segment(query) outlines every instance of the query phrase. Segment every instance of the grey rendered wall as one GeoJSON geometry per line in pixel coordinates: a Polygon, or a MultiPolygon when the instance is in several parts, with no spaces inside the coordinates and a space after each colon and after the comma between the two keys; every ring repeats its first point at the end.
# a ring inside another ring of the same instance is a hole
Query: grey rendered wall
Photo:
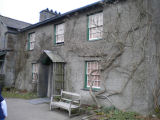
{"type": "MultiPolygon", "coordinates": [[[[89,91],[84,90],[85,74],[85,61],[96,60],[101,60],[102,70],[101,78],[103,83],[101,88],[104,89],[104,85],[107,90],[104,95],[108,95],[111,103],[106,99],[99,99],[99,102],[109,106],[113,104],[117,107],[121,109],[130,110],[136,111],[144,114],[149,113],[153,108],[152,86],[154,85],[154,81],[158,78],[158,69],[156,61],[148,64],[148,56],[151,56],[155,54],[159,54],[158,49],[159,43],[157,44],[159,37],[157,33],[159,33],[158,29],[159,27],[155,25],[150,23],[150,16],[148,12],[149,8],[151,9],[151,15],[153,12],[153,16],[158,16],[158,10],[153,7],[158,7],[159,3],[158,0],[154,0],[152,4],[147,0],[127,0],[129,1],[122,2],[115,4],[104,4],[103,14],[104,16],[104,37],[102,40],[92,41],[87,41],[87,15],[103,9],[94,8],[94,10],[88,11],[84,11],[84,13],[78,13],[65,19],[65,26],[66,28],[64,45],[57,45],[53,44],[54,38],[54,24],[49,24],[23,33],[18,37],[22,40],[21,45],[25,46],[27,39],[27,34],[31,32],[36,32],[36,41],[35,50],[31,51],[26,51],[22,48],[18,53],[19,57],[17,59],[17,63],[20,62],[17,66],[17,77],[16,86],[21,89],[25,89],[32,90],[31,73],[32,68],[31,63],[37,60],[42,52],[42,50],[51,50],[55,51],[66,61],[65,68],[65,90],[76,92],[81,94],[82,98],[82,103],[90,104],[94,103],[89,94],[89,91]]],[[[159,25],[158,20],[154,21],[159,25]]]]}
{"type": "Polygon", "coordinates": [[[15,79],[15,54],[16,54],[15,51],[16,53],[15,49],[17,37],[16,35],[8,33],[5,32],[7,32],[7,28],[1,21],[0,24],[0,49],[3,50],[10,50],[10,51],[6,53],[4,65],[5,80],[5,84],[6,86],[10,86],[14,83],[15,79]]]}
{"type": "Polygon", "coordinates": [[[14,85],[15,77],[15,71],[16,55],[16,49],[17,35],[12,34],[8,33],[7,35],[6,33],[6,40],[7,46],[6,48],[11,51],[8,51],[5,57],[4,67],[5,75],[5,84],[6,86],[10,86],[14,85]]]}
{"type": "Polygon", "coordinates": [[[158,0],[152,0],[154,1],[147,0],[148,5],[147,3],[148,12],[150,15],[149,20],[151,25],[149,35],[148,33],[149,38],[147,42],[146,50],[147,64],[147,75],[148,73],[147,82],[147,86],[148,102],[148,106],[149,110],[152,109],[153,109],[153,91],[155,88],[160,86],[159,80],[160,80],[160,48],[160,41],[159,43],[160,36],[160,17],[159,13],[160,9],[159,7],[160,5],[160,1],[158,0]]]}
{"type": "MultiPolygon", "coordinates": [[[[151,112],[153,109],[153,94],[152,96],[154,82],[158,79],[158,74],[159,68],[157,68],[158,64],[156,63],[157,59],[150,64],[148,64],[148,54],[153,56],[153,54],[157,54],[156,52],[159,45],[154,42],[155,38],[155,34],[152,32],[156,31],[155,33],[159,33],[158,29],[159,25],[153,28],[151,27],[155,24],[150,22],[150,15],[153,11],[153,17],[157,16],[156,18],[159,16],[157,10],[152,10],[152,12],[148,14],[149,6],[155,7],[159,5],[158,1],[154,1],[151,5],[147,0],[140,1],[136,0],[134,1],[128,0],[128,1],[112,5],[106,5],[103,11],[104,17],[104,39],[99,41],[93,41],[91,42],[87,41],[87,28],[86,30],[87,23],[86,14],[82,15],[78,15],[74,17],[66,22],[67,30],[65,38],[65,43],[67,54],[64,58],[68,61],[66,65],[66,86],[67,90],[71,91],[75,91],[81,93],[83,99],[82,103],[92,103],[92,100],[89,94],[89,92],[82,90],[84,87],[84,79],[85,61],[92,60],[102,60],[102,64],[104,66],[101,79],[102,79],[107,91],[105,95],[109,95],[109,99],[113,102],[111,103],[106,99],[100,100],[100,104],[112,105],[112,104],[119,108],[121,109],[130,110],[136,111],[145,114],[151,112]],[[108,68],[106,67],[109,62],[110,57],[113,57],[117,55],[118,52],[120,55],[116,57],[108,68]],[[106,53],[107,57],[104,56],[106,53]],[[153,3],[158,5],[153,5],[153,3]]],[[[159,39],[158,35],[156,34],[156,39],[159,39]]]]}
{"type": "Polygon", "coordinates": [[[43,52],[43,50],[52,50],[53,40],[53,31],[54,27],[51,25],[47,25],[40,28],[34,29],[20,34],[19,37],[19,43],[21,44],[18,44],[17,49],[18,49],[17,54],[16,75],[16,87],[20,89],[25,89],[31,91],[34,89],[32,83],[32,63],[36,63],[40,57],[40,56],[43,52]],[[28,33],[33,33],[31,32],[35,32],[36,36],[36,40],[35,49],[30,51],[27,50],[28,33]]]}
{"type": "Polygon", "coordinates": [[[0,19],[0,49],[4,49],[5,45],[4,41],[5,39],[5,33],[7,30],[7,29],[1,21],[0,19]]]}

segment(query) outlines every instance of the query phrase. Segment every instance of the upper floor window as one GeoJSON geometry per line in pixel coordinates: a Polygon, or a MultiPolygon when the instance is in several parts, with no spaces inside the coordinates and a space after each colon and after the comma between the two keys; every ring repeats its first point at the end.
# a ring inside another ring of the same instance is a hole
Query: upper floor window
{"type": "Polygon", "coordinates": [[[35,33],[29,33],[28,36],[28,50],[33,50],[35,45],[35,33]]]}
{"type": "Polygon", "coordinates": [[[94,81],[93,84],[92,88],[93,87],[94,88],[98,88],[99,90],[100,86],[100,80],[101,82],[100,77],[100,66],[98,61],[88,61],[90,62],[86,62],[86,70],[84,71],[86,71],[85,75],[86,73],[85,80],[85,88],[89,88],[90,86],[92,81],[94,81]]]}
{"type": "Polygon", "coordinates": [[[103,33],[103,13],[101,12],[99,13],[93,14],[88,16],[88,40],[93,40],[102,39],[103,33]]]}
{"type": "Polygon", "coordinates": [[[64,43],[64,31],[65,27],[64,29],[64,23],[60,24],[59,24],[55,26],[55,41],[56,45],[58,43],[64,43]]]}

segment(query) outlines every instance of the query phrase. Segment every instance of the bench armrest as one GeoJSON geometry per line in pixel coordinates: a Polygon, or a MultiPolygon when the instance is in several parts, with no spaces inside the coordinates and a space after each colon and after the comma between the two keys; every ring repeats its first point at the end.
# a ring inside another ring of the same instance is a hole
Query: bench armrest
{"type": "Polygon", "coordinates": [[[61,97],[61,95],[52,95],[51,98],[50,102],[52,102],[54,97],[61,97]]]}
{"type": "Polygon", "coordinates": [[[80,108],[80,99],[75,99],[77,100],[70,100],[69,103],[70,104],[69,109],[70,110],[72,105],[75,105],[73,103],[77,104],[80,108]]]}

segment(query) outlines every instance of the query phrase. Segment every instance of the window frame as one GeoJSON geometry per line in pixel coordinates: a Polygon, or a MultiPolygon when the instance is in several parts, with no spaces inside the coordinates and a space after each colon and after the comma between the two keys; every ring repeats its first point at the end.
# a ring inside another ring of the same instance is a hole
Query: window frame
{"type": "MultiPolygon", "coordinates": [[[[88,84],[88,77],[87,73],[88,69],[88,63],[91,62],[98,62],[98,66],[99,66],[98,70],[100,70],[100,66],[100,64],[98,60],[93,60],[91,61],[85,61],[85,82],[84,87],[85,89],[89,89],[90,87],[88,84]]],[[[98,90],[101,89],[100,86],[100,85],[98,86],[100,87],[92,86],[93,91],[94,90],[98,90]]],[[[99,78],[102,77],[100,75],[100,71],[99,72],[99,78]]],[[[100,83],[101,85],[101,79],[98,80],[100,81],[99,85],[100,83]]]]}
{"type": "Polygon", "coordinates": [[[104,24],[103,23],[104,18],[103,15],[103,11],[98,11],[100,12],[96,12],[88,15],[87,18],[87,40],[90,41],[100,40],[103,39],[103,28],[104,24]],[[102,25],[94,27],[90,27],[90,17],[94,15],[96,15],[97,14],[102,14],[102,25]],[[99,29],[102,29],[101,35],[102,33],[101,37],[97,38],[92,38],[91,40],[90,35],[91,28],[98,28],[98,27],[102,27],[102,28],[99,29]]]}
{"type": "Polygon", "coordinates": [[[63,23],[59,23],[54,25],[54,44],[63,44],[64,43],[64,39],[65,29],[65,23],[63,21],[63,23]],[[63,24],[63,30],[64,28],[63,32],[64,33],[60,35],[63,35],[63,41],[59,42],[57,42],[57,26],[62,25],[63,24]]]}
{"type": "Polygon", "coordinates": [[[35,39],[36,35],[35,32],[30,32],[32,33],[28,33],[28,50],[30,51],[34,50],[36,41],[35,39]],[[31,42],[31,35],[34,34],[34,40],[31,42]],[[31,48],[31,43],[35,43],[34,44],[32,50],[31,48]]]}

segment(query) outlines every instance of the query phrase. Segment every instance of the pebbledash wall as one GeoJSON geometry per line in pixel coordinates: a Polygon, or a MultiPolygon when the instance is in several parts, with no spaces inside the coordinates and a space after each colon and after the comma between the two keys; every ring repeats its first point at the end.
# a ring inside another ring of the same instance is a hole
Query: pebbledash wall
{"type": "Polygon", "coordinates": [[[107,88],[103,95],[103,99],[98,98],[99,104],[104,105],[111,106],[112,104],[121,109],[139,112],[143,114],[147,114],[153,110],[153,97],[152,93],[155,81],[159,79],[159,47],[159,35],[160,19],[159,12],[160,0],[133,0],[118,0],[113,2],[109,1],[108,2],[102,1],[98,2],[95,4],[78,9],[62,15],[63,16],[48,19],[36,24],[21,30],[17,44],[16,73],[16,87],[20,89],[26,89],[30,91],[35,89],[32,82],[32,63],[36,63],[38,61],[43,50],[48,50],[53,51],[63,58],[65,62],[64,86],[64,90],[81,93],[82,103],[87,104],[94,104],[87,88],[85,88],[85,77],[86,61],[99,61],[101,68],[101,88],[95,91],[99,91],[107,88]],[[103,12],[103,39],[88,41],[88,16],[98,12],[103,12]],[[65,23],[64,44],[54,44],[55,34],[55,25],[61,23],[65,23]],[[27,50],[28,34],[35,32],[35,45],[33,50],[27,50]],[[109,100],[104,98],[104,96],[108,96],[109,100]]]}

